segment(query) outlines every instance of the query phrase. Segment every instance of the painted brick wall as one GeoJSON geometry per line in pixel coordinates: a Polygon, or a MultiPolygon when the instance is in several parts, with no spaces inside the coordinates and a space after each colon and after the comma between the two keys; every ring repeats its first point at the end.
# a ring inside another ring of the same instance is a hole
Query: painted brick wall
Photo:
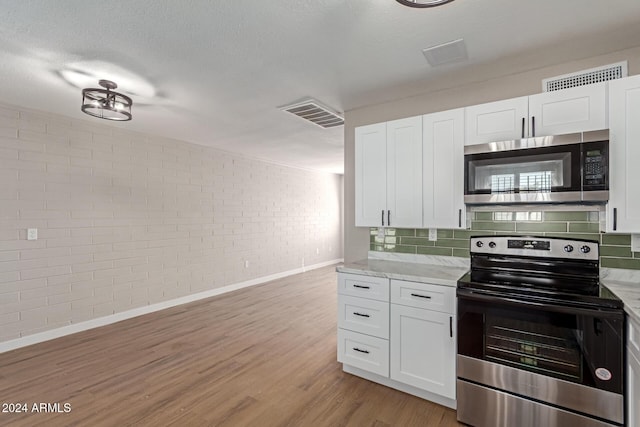
{"type": "Polygon", "coordinates": [[[342,177],[275,165],[184,142],[130,132],[95,121],[77,120],[0,104],[0,342],[59,327],[235,283],[342,258],[341,213],[342,177]],[[38,228],[39,240],[26,241],[26,228],[38,228]]]}

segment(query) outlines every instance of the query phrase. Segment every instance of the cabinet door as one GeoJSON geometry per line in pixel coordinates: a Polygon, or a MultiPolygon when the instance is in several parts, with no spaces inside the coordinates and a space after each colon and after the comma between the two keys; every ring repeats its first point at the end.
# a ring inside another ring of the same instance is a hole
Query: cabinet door
{"type": "Polygon", "coordinates": [[[640,362],[629,352],[628,356],[627,375],[628,373],[627,392],[628,419],[627,425],[631,427],[640,427],[640,362]]]}
{"type": "Polygon", "coordinates": [[[379,123],[371,125],[355,128],[355,135],[355,226],[382,226],[382,214],[386,209],[386,123],[379,123]]]}
{"type": "Polygon", "coordinates": [[[455,399],[455,364],[456,356],[455,335],[455,317],[449,314],[393,304],[391,304],[390,353],[390,375],[393,379],[448,398],[455,399]]]}
{"type": "Polygon", "coordinates": [[[633,76],[627,78],[609,81],[610,136],[609,151],[610,195],[607,212],[607,232],[619,232],[636,233],[640,232],[640,186],[637,185],[639,172],[637,163],[640,158],[640,97],[640,76],[633,76]]]}
{"type": "Polygon", "coordinates": [[[386,224],[392,227],[422,227],[422,117],[418,116],[394,121],[387,122],[387,219],[386,224]]]}
{"type": "Polygon", "coordinates": [[[469,145],[508,140],[518,139],[528,135],[528,97],[522,97],[472,106],[465,108],[465,144],[469,145]]]}
{"type": "Polygon", "coordinates": [[[606,83],[598,83],[567,89],[536,94],[529,97],[529,136],[545,136],[604,129],[608,128],[607,109],[606,83]]]}
{"type": "Polygon", "coordinates": [[[631,317],[627,317],[627,373],[627,394],[628,416],[627,425],[631,427],[640,427],[640,324],[634,321],[631,317]]]}
{"type": "Polygon", "coordinates": [[[423,228],[462,228],[466,227],[464,196],[464,109],[457,109],[423,116],[423,228]]]}

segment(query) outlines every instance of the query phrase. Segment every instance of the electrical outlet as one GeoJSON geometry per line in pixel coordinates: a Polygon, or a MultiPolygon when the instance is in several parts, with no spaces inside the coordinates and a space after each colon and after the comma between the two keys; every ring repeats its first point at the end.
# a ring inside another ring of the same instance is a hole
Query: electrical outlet
{"type": "Polygon", "coordinates": [[[428,240],[431,241],[437,241],[437,229],[429,229],[428,240]]]}
{"type": "Polygon", "coordinates": [[[320,252],[319,248],[316,248],[316,255],[319,255],[320,253],[320,252]]]}
{"type": "Polygon", "coordinates": [[[245,260],[244,265],[245,268],[248,268],[249,266],[249,261],[247,260],[245,260]]]}
{"type": "Polygon", "coordinates": [[[38,238],[38,229],[36,228],[30,228],[28,229],[27,230],[27,240],[37,240],[38,238]]]}

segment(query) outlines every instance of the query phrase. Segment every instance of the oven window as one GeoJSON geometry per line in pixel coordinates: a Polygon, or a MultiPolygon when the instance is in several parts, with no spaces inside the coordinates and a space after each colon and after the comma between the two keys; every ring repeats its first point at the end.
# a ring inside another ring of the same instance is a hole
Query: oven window
{"type": "Polygon", "coordinates": [[[581,358],[578,332],[575,324],[555,325],[501,317],[487,314],[486,319],[485,355],[487,360],[510,365],[536,372],[576,382],[582,382],[582,362],[581,358]]]}
{"type": "Polygon", "coordinates": [[[468,160],[468,188],[475,192],[496,194],[503,193],[544,192],[570,189],[572,185],[571,170],[572,152],[563,151],[536,155],[523,155],[499,158],[492,156],[468,160]]]}
{"type": "Polygon", "coordinates": [[[623,381],[624,314],[613,318],[566,312],[558,312],[540,307],[536,308],[495,302],[479,301],[472,298],[462,298],[458,296],[458,354],[539,374],[618,393],[622,392],[623,381]],[[598,377],[597,372],[601,367],[612,375],[609,379],[598,377]]]}

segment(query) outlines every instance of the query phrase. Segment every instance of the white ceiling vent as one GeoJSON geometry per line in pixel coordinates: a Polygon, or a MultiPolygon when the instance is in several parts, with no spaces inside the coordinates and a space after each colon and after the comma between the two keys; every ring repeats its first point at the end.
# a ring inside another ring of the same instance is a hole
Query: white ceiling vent
{"type": "Polygon", "coordinates": [[[318,101],[312,98],[306,98],[306,99],[287,105],[279,107],[282,110],[288,112],[313,123],[323,128],[330,128],[343,125],[344,123],[344,119],[341,114],[322,104],[318,101]]]}
{"type": "Polygon", "coordinates": [[[554,77],[542,80],[542,88],[544,92],[553,91],[602,82],[622,78],[628,75],[627,61],[603,66],[554,77]]]}
{"type": "Polygon", "coordinates": [[[433,46],[423,49],[422,51],[428,63],[433,67],[450,63],[463,61],[467,59],[467,53],[466,46],[463,39],[458,39],[456,40],[433,46]]]}

